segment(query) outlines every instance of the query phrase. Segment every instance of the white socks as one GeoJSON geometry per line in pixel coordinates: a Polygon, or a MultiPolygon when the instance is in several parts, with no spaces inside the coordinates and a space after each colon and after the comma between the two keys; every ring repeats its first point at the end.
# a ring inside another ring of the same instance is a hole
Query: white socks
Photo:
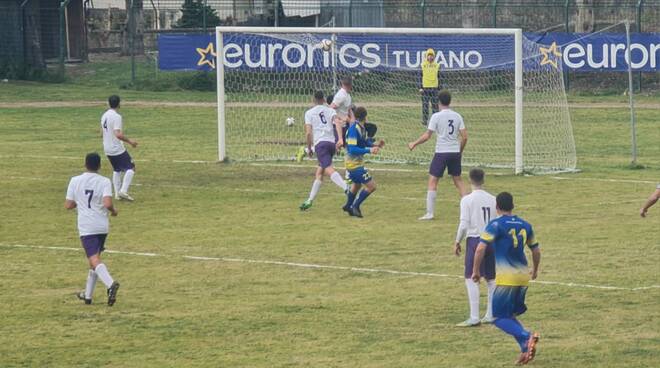
{"type": "Polygon", "coordinates": [[[94,270],[97,275],[106,286],[108,289],[112,285],[114,281],[112,277],[110,275],[106,267],[103,263],[100,263],[94,270]]]}
{"type": "Polygon", "coordinates": [[[114,188],[114,191],[115,195],[118,195],[119,191],[120,193],[121,185],[121,172],[113,172],[112,180],[114,188]]]}
{"type": "Polygon", "coordinates": [[[479,285],[470,279],[465,279],[465,282],[469,301],[470,311],[470,319],[474,321],[479,321],[479,296],[480,298],[479,289],[479,285]]]}
{"type": "Polygon", "coordinates": [[[308,199],[309,201],[313,201],[317,195],[319,191],[322,184],[322,181],[315,179],[313,183],[311,191],[308,199]]]}
{"type": "Polygon", "coordinates": [[[427,191],[426,208],[427,208],[426,213],[432,215],[434,215],[436,197],[437,195],[437,191],[427,191]]]}
{"type": "Polygon", "coordinates": [[[345,181],[338,172],[335,171],[330,177],[332,181],[344,191],[346,191],[346,190],[348,187],[345,181]]]}
{"type": "Polygon", "coordinates": [[[85,298],[88,299],[92,299],[92,297],[97,279],[97,275],[95,271],[91,269],[90,268],[88,275],[85,291],[85,298]]]}
{"type": "Polygon", "coordinates": [[[125,173],[122,186],[121,187],[120,192],[124,193],[128,193],[129,187],[135,173],[134,170],[127,170],[125,173]]]}
{"type": "Polygon", "coordinates": [[[489,318],[493,318],[492,307],[492,301],[495,288],[496,287],[495,280],[488,280],[487,282],[488,290],[487,311],[485,317],[489,318]]]}

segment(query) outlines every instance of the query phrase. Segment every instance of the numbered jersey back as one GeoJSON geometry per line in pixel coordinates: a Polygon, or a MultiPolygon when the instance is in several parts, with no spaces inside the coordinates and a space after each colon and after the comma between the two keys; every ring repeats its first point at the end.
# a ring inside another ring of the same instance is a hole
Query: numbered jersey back
{"type": "Polygon", "coordinates": [[[475,190],[468,195],[462,198],[460,204],[460,210],[461,222],[466,221],[468,222],[467,237],[479,237],[491,220],[497,217],[496,210],[496,198],[489,193],[483,190],[475,190]]]}
{"type": "Polygon", "coordinates": [[[305,125],[311,125],[313,129],[313,135],[314,145],[315,145],[322,141],[334,143],[335,141],[335,128],[333,121],[336,114],[336,111],[324,105],[318,105],[305,112],[305,125]]]}
{"type": "Polygon", "coordinates": [[[115,130],[122,130],[123,128],[122,117],[114,109],[108,109],[103,115],[101,119],[101,127],[103,138],[104,151],[106,155],[113,156],[122,154],[125,150],[125,148],[122,141],[117,138],[115,134],[115,130]]]}
{"type": "Polygon", "coordinates": [[[460,152],[460,130],[465,128],[462,116],[456,112],[450,109],[444,109],[439,112],[433,114],[429,121],[428,129],[436,133],[437,136],[435,153],[455,153],[460,152]]]}
{"type": "Polygon", "coordinates": [[[78,214],[78,227],[80,236],[99,234],[107,234],[109,230],[108,216],[108,211],[103,205],[103,197],[112,197],[112,187],[109,179],[95,173],[85,173],[71,179],[67,191],[66,199],[75,201],[78,214]]]}

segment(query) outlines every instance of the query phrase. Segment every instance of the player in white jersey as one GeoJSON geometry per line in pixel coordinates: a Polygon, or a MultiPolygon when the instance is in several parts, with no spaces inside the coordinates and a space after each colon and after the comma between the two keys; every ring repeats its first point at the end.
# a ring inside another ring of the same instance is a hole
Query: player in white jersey
{"type": "Polygon", "coordinates": [[[483,170],[477,168],[470,170],[469,175],[472,188],[472,192],[461,199],[460,206],[460,221],[455,239],[454,252],[456,256],[460,256],[462,240],[467,236],[465,255],[465,267],[464,274],[470,309],[470,318],[456,326],[463,327],[477,326],[481,323],[493,323],[492,298],[495,287],[495,260],[492,248],[487,248],[486,254],[480,268],[480,274],[487,280],[488,292],[487,312],[483,318],[479,320],[479,284],[472,280],[475,253],[480,241],[480,235],[492,218],[496,217],[496,198],[482,188],[485,174],[483,170]]]}
{"type": "Polygon", "coordinates": [[[411,151],[417,146],[429,140],[433,133],[437,134],[435,153],[429,169],[429,177],[426,204],[426,214],[418,220],[430,220],[434,218],[435,201],[437,194],[438,181],[443,175],[446,167],[448,173],[452,178],[460,196],[463,197],[467,192],[461,177],[461,157],[467,142],[467,131],[462,116],[458,113],[450,109],[451,95],[448,91],[444,90],[439,93],[440,111],[431,116],[427,130],[415,141],[407,144],[411,151]]]}
{"type": "Polygon", "coordinates": [[[352,99],[350,93],[352,90],[352,78],[349,76],[342,78],[340,90],[335,94],[330,107],[335,110],[339,121],[339,127],[337,143],[337,149],[341,148],[344,144],[344,140],[345,132],[349,124],[353,123],[355,119],[354,113],[352,109],[352,99]]]}
{"type": "Polygon", "coordinates": [[[640,210],[640,216],[642,217],[646,217],[648,209],[658,202],[660,199],[660,183],[656,185],[656,189],[650,196],[644,204],[640,210]]]}
{"type": "Polygon", "coordinates": [[[96,153],[89,153],[85,160],[86,172],[71,179],[67,189],[65,204],[66,209],[77,209],[78,215],[78,228],[81,242],[89,262],[90,269],[88,275],[85,291],[78,294],[79,299],[84,300],[85,304],[91,304],[95,285],[98,277],[107,286],[108,305],[112,306],[116,300],[119,283],[114,281],[100,257],[109,231],[108,212],[113,216],[117,216],[117,212],[112,203],[112,190],[110,180],[98,174],[101,163],[101,157],[96,153]]]}
{"type": "Polygon", "coordinates": [[[130,139],[124,135],[122,117],[117,111],[120,107],[120,100],[119,96],[113,95],[108,100],[110,108],[103,115],[101,119],[101,128],[104,150],[113,168],[113,174],[112,181],[114,186],[116,199],[125,199],[133,202],[133,198],[128,193],[129,188],[135,172],[135,166],[131,157],[125,148],[123,142],[126,142],[135,148],[139,144],[134,140],[130,139]],[[124,174],[123,183],[121,176],[122,171],[124,174]]]}
{"type": "Polygon", "coordinates": [[[347,189],[347,185],[339,173],[333,168],[332,159],[336,152],[335,135],[338,129],[339,121],[335,110],[325,105],[325,99],[323,91],[316,91],[314,95],[314,102],[316,105],[305,113],[305,128],[307,151],[311,158],[315,151],[317,156],[318,164],[316,171],[315,178],[308,198],[304,203],[300,205],[300,209],[304,211],[310,208],[322,184],[324,174],[330,177],[333,182],[345,192],[347,189]]]}

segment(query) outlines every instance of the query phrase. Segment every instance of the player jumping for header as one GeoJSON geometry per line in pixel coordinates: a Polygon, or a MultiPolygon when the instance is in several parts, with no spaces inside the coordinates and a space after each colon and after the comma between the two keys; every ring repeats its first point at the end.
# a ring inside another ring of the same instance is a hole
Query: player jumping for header
{"type": "Polygon", "coordinates": [[[356,121],[350,125],[346,133],[346,138],[347,152],[345,156],[345,164],[349,177],[352,182],[351,188],[347,193],[347,201],[342,209],[350,215],[357,217],[363,217],[359,206],[366,200],[368,196],[376,190],[376,184],[364,166],[364,162],[363,155],[368,153],[377,154],[384,145],[383,139],[376,145],[368,138],[364,124],[367,118],[367,110],[363,107],[356,107],[355,114],[356,121]],[[358,193],[363,184],[367,187],[358,193]]]}
{"type": "Polygon", "coordinates": [[[429,140],[434,132],[437,134],[435,153],[429,169],[429,177],[426,204],[426,214],[418,220],[432,220],[434,216],[435,204],[438,183],[446,168],[454,183],[461,197],[468,194],[461,177],[461,158],[467,142],[467,131],[462,116],[458,113],[450,109],[451,95],[448,91],[444,90],[439,93],[439,98],[441,105],[441,111],[432,115],[428,124],[427,130],[415,141],[407,144],[411,152],[417,146],[429,140]]]}
{"type": "Polygon", "coordinates": [[[344,145],[344,132],[342,129],[346,128],[348,125],[355,121],[356,117],[351,107],[352,105],[352,98],[349,92],[352,92],[353,82],[352,77],[347,76],[341,79],[341,87],[338,92],[334,96],[333,100],[329,107],[335,109],[339,122],[339,130],[343,132],[338,136],[337,143],[337,147],[340,148],[344,145]]]}
{"type": "Polygon", "coordinates": [[[116,111],[120,108],[120,100],[119,96],[113,95],[108,100],[110,108],[104,113],[101,119],[101,128],[104,150],[113,168],[113,175],[112,180],[114,187],[116,199],[123,199],[133,201],[133,199],[128,193],[129,188],[135,172],[135,166],[133,160],[123,145],[123,141],[135,148],[139,144],[134,140],[130,139],[124,135],[123,130],[122,116],[116,111]],[[121,172],[125,172],[122,183],[121,172]]]}
{"type": "Polygon", "coordinates": [[[512,213],[514,206],[512,195],[506,192],[501,192],[496,198],[496,204],[497,212],[500,217],[491,221],[481,235],[481,241],[477,248],[474,261],[472,280],[478,283],[481,277],[480,269],[487,247],[492,246],[495,253],[496,271],[496,286],[493,297],[493,315],[495,319],[494,324],[504,332],[513,336],[519,345],[521,353],[515,363],[520,364],[527,364],[535,357],[539,334],[526,330],[516,317],[523,314],[527,310],[525,299],[528,282],[537,278],[541,255],[531,224],[512,213]],[[524,249],[527,245],[531,250],[533,263],[531,273],[528,269],[528,265],[524,249]]]}
{"type": "Polygon", "coordinates": [[[340,124],[334,110],[325,105],[325,100],[323,91],[316,91],[314,95],[314,101],[316,105],[305,113],[305,130],[307,147],[307,151],[310,157],[316,152],[318,163],[314,181],[308,199],[300,205],[300,210],[306,210],[310,208],[322,184],[324,174],[330,177],[331,180],[346,193],[347,185],[339,173],[333,167],[332,161],[336,151],[335,138],[336,129],[335,124],[340,124]],[[312,151],[312,143],[315,147],[312,151]]]}
{"type": "Polygon", "coordinates": [[[96,153],[89,153],[85,159],[86,172],[71,179],[67,189],[65,204],[66,209],[77,209],[78,215],[78,226],[80,238],[90,265],[85,291],[78,294],[79,299],[84,300],[85,304],[91,304],[95,285],[98,277],[106,285],[108,298],[107,302],[110,307],[115,303],[118,289],[120,285],[112,278],[100,257],[109,231],[108,212],[113,216],[117,216],[117,212],[112,203],[112,190],[110,180],[98,174],[101,163],[101,157],[96,153]]]}

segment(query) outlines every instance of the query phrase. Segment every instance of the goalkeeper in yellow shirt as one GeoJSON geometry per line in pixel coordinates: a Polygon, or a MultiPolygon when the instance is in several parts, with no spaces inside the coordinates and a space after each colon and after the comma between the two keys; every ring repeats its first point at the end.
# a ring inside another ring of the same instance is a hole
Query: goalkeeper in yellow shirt
{"type": "Polygon", "coordinates": [[[440,65],[435,60],[435,51],[430,47],[425,54],[425,60],[421,63],[422,81],[420,91],[422,98],[422,125],[427,127],[429,119],[429,103],[431,106],[432,112],[435,113],[439,111],[439,100],[438,96],[440,87],[439,80],[440,65]]]}

